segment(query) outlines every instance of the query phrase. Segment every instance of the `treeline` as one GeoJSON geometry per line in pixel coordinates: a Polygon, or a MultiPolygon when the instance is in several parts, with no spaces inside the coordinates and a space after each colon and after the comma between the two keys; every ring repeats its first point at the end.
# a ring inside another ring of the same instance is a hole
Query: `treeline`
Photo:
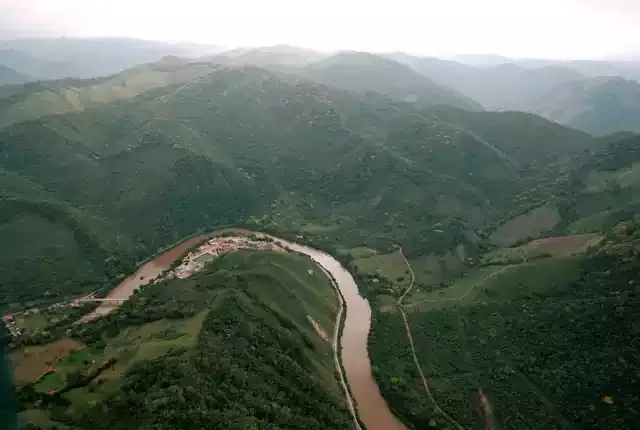
{"type": "MultiPolygon", "coordinates": [[[[640,345],[637,341],[636,327],[640,309],[637,286],[640,282],[638,259],[640,232],[640,217],[615,226],[601,246],[582,259],[579,278],[563,288],[548,289],[542,294],[521,293],[487,298],[475,304],[452,304],[442,309],[409,313],[415,344],[424,372],[431,382],[434,395],[444,409],[465,425],[471,427],[482,424],[476,397],[479,388],[490,397],[499,424],[505,428],[565,429],[575,427],[597,429],[631,429],[636,427],[637,418],[635,410],[640,401],[640,382],[636,374],[640,345]]],[[[392,354],[382,355],[381,350],[385,346],[373,343],[372,353],[375,362],[386,358],[399,363],[401,358],[394,359],[392,354]]],[[[397,330],[384,337],[385,341],[400,336],[401,327],[396,323],[397,330]]],[[[392,407],[400,407],[401,403],[390,396],[392,407]]],[[[381,387],[385,387],[385,379],[381,377],[381,387]]],[[[386,331],[395,325],[389,323],[386,331]]]]}
{"type": "Polygon", "coordinates": [[[155,360],[135,367],[127,376],[120,393],[92,410],[79,421],[81,427],[101,429],[128,429],[153,427],[159,429],[225,428],[240,429],[342,429],[351,427],[349,413],[339,401],[330,395],[315,374],[312,364],[304,359],[306,346],[294,332],[279,325],[273,316],[264,315],[240,296],[233,294],[225,299],[223,306],[205,321],[197,349],[186,355],[155,360]]]}
{"type": "MultiPolygon", "coordinates": [[[[222,257],[207,270],[187,280],[174,279],[137,293],[115,313],[95,322],[73,328],[73,335],[94,347],[99,347],[127,327],[161,319],[184,318],[211,307],[198,337],[196,347],[189,350],[178,348],[159,358],[137,364],[123,377],[121,389],[93,407],[80,414],[61,413],[61,406],[52,406],[56,411],[56,420],[76,428],[117,429],[153,428],[160,429],[226,428],[235,429],[349,429],[353,424],[342,394],[318,372],[318,343],[309,339],[292,319],[280,310],[274,310],[260,292],[278,287],[270,283],[282,282],[246,265],[258,255],[240,253],[222,257]]],[[[291,303],[280,303],[280,309],[288,309],[296,300],[292,290],[289,294],[291,303]]],[[[330,345],[322,342],[323,354],[330,352],[330,345]]]]}

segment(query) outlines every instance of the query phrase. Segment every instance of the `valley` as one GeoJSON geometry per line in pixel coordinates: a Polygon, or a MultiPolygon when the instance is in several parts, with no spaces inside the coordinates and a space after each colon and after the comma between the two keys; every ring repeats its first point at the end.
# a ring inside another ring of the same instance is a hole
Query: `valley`
{"type": "MultiPolygon", "coordinates": [[[[575,129],[527,112],[491,111],[464,91],[471,85],[443,86],[434,72],[437,62],[350,51],[324,55],[277,45],[194,59],[171,57],[141,63],[111,76],[0,86],[0,242],[9,245],[0,250],[0,312],[7,317],[7,343],[16,381],[15,398],[22,424],[33,429],[336,429],[633,429],[638,417],[638,256],[640,252],[640,137],[609,117],[595,128],[575,129]]],[[[477,72],[491,90],[523,84],[500,80],[512,73],[539,78],[544,91],[583,78],[578,71],[558,71],[551,83],[539,77],[550,70],[525,72],[514,66],[477,72]]],[[[620,93],[600,81],[588,91],[620,93]]],[[[535,91],[530,88],[516,95],[529,99],[535,91]]]]}

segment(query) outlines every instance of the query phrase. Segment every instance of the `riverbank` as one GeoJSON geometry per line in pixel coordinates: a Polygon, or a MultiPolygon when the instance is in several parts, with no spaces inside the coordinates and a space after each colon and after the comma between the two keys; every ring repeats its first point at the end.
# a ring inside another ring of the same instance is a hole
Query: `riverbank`
{"type": "Polygon", "coordinates": [[[341,303],[339,313],[336,318],[337,323],[334,329],[333,346],[336,369],[340,376],[341,384],[357,430],[405,430],[406,428],[391,411],[381,393],[373,376],[368,351],[368,336],[371,324],[371,309],[367,300],[361,296],[354,278],[339,261],[327,253],[311,247],[283,239],[273,235],[239,228],[227,228],[208,233],[195,235],[143,264],[134,275],[126,279],[139,286],[158,276],[181,257],[186,249],[193,247],[193,240],[203,240],[217,236],[232,234],[273,240],[275,244],[293,252],[304,254],[308,257],[328,275],[339,296],[341,303]],[[140,273],[146,269],[150,272],[140,273]]]}

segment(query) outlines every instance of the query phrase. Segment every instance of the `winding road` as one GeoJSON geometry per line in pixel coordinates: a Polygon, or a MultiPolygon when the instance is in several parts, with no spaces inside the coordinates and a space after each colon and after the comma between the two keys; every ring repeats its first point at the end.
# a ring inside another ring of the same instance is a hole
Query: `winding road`
{"type": "Polygon", "coordinates": [[[426,393],[434,407],[435,411],[444,417],[459,430],[464,430],[464,428],[451,416],[440,407],[436,401],[430,388],[426,378],[421,368],[415,348],[413,338],[407,316],[403,308],[403,301],[405,297],[413,288],[415,281],[415,274],[401,247],[400,246],[399,251],[409,270],[411,277],[410,284],[404,292],[399,298],[397,302],[398,308],[403,318],[414,362],[421,378],[426,393]]]}

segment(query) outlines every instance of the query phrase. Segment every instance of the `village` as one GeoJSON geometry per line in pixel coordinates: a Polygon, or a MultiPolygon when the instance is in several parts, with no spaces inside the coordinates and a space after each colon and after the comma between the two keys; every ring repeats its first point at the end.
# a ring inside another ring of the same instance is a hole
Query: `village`
{"type": "MultiPolygon", "coordinates": [[[[203,269],[205,265],[222,254],[242,250],[279,251],[287,251],[281,243],[266,236],[218,236],[208,240],[186,255],[178,266],[165,272],[153,280],[153,285],[163,280],[172,278],[185,279],[203,269]]],[[[105,301],[112,306],[118,299],[109,298],[98,299],[94,297],[98,290],[79,298],[70,299],[50,305],[45,308],[31,308],[21,312],[9,313],[3,316],[2,320],[11,336],[16,338],[24,333],[19,320],[31,316],[48,311],[81,306],[85,303],[95,301],[105,301]]],[[[141,282],[137,287],[141,287],[145,283],[141,282]]],[[[127,300],[123,297],[122,301],[127,300]]]]}
{"type": "Polygon", "coordinates": [[[274,241],[267,237],[259,237],[254,238],[246,236],[229,236],[225,237],[216,237],[199,246],[196,250],[189,253],[184,257],[181,264],[174,269],[166,273],[165,278],[171,278],[176,277],[182,279],[186,278],[199,271],[207,264],[223,253],[227,253],[240,250],[281,251],[285,251],[285,248],[278,242],[274,241]]]}
{"type": "Polygon", "coordinates": [[[13,338],[21,335],[23,330],[19,326],[17,319],[17,317],[25,317],[47,311],[72,307],[80,307],[83,302],[82,300],[90,296],[86,296],[81,299],[76,299],[55,303],[45,308],[31,308],[21,312],[11,313],[4,315],[2,319],[9,333],[13,338]]]}

